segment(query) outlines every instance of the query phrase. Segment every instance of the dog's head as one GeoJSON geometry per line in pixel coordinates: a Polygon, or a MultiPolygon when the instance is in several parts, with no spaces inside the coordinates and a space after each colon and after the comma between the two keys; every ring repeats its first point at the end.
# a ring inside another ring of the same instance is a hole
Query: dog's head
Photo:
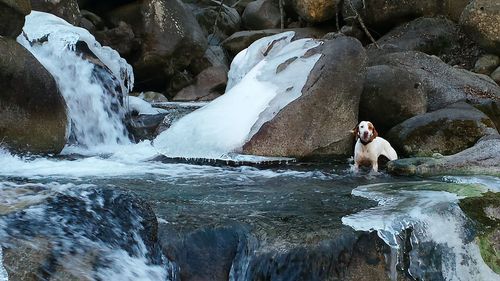
{"type": "Polygon", "coordinates": [[[358,138],[365,144],[370,142],[374,140],[378,135],[378,133],[372,123],[368,121],[362,121],[351,131],[355,136],[356,141],[358,138]]]}

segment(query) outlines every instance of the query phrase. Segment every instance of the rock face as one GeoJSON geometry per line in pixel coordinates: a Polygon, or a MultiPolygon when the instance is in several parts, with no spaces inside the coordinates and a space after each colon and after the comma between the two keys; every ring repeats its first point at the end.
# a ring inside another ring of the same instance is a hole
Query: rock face
{"type": "Polygon", "coordinates": [[[82,17],[76,0],[61,0],[57,1],[49,0],[31,0],[31,6],[33,10],[45,12],[53,14],[65,20],[71,24],[76,26],[80,25],[82,17]]]}
{"type": "Polygon", "coordinates": [[[414,116],[427,112],[427,96],[425,90],[420,84],[420,78],[416,75],[401,68],[387,65],[379,65],[377,66],[368,67],[364,85],[363,93],[361,98],[359,112],[359,120],[369,120],[376,126],[378,133],[384,133],[394,126],[414,116]]]}
{"type": "Polygon", "coordinates": [[[193,14],[178,0],[150,0],[135,2],[122,6],[109,13],[109,20],[117,25],[120,21],[124,21],[131,26],[135,35],[141,43],[141,49],[138,56],[130,61],[133,65],[136,76],[136,85],[138,90],[147,90],[164,91],[177,71],[182,71],[196,58],[202,57],[207,47],[207,42],[203,33],[193,14]]]}
{"type": "Polygon", "coordinates": [[[31,10],[30,0],[0,0],[0,36],[5,36],[15,38],[20,34],[24,25],[25,20],[25,16],[29,14],[31,10]]]}
{"type": "Polygon", "coordinates": [[[493,122],[482,112],[465,103],[457,103],[446,108],[411,118],[391,129],[387,137],[398,152],[407,155],[430,156],[434,153],[439,153],[445,155],[455,154],[474,145],[481,137],[491,134],[498,133],[493,122]]]}
{"type": "Polygon", "coordinates": [[[222,65],[217,67],[212,67],[208,68],[203,71],[196,77],[196,81],[194,85],[190,85],[179,92],[173,99],[175,101],[205,101],[212,100],[223,94],[225,90],[228,79],[226,69],[222,65]]]}
{"type": "Polygon", "coordinates": [[[29,52],[16,42],[10,39],[0,37],[0,136],[2,144],[16,151],[36,153],[60,153],[66,142],[66,129],[67,125],[66,106],[63,98],[59,92],[54,78],[48,72],[29,52]]]}
{"type": "Polygon", "coordinates": [[[296,11],[299,16],[308,22],[312,23],[316,23],[325,21],[331,19],[335,17],[340,8],[340,0],[293,0],[292,2],[294,10],[296,11]]]}
{"type": "Polygon", "coordinates": [[[190,5],[191,9],[202,29],[207,36],[215,33],[218,39],[223,40],[233,33],[239,30],[241,23],[241,17],[237,10],[229,6],[226,0],[222,5],[215,1],[196,1],[196,4],[190,5]],[[217,22],[216,30],[214,30],[214,23],[217,22]]]}
{"type": "Polygon", "coordinates": [[[410,73],[418,78],[419,85],[412,84],[406,87],[416,86],[422,87],[427,96],[427,110],[432,111],[443,108],[458,101],[467,100],[474,104],[500,99],[500,87],[488,77],[483,75],[478,75],[468,71],[452,67],[448,65],[435,56],[430,56],[420,52],[400,52],[383,55],[378,57],[371,57],[370,65],[386,65],[399,68],[402,72],[410,73]]]}
{"type": "Polygon", "coordinates": [[[500,135],[493,135],[482,138],[477,144],[472,147],[453,155],[436,158],[426,157],[401,159],[389,162],[387,168],[391,174],[400,175],[434,176],[441,175],[487,175],[500,176],[500,135]]]}
{"type": "Polygon", "coordinates": [[[249,3],[246,7],[242,17],[242,22],[244,27],[250,30],[256,30],[278,28],[280,27],[281,19],[280,11],[277,4],[272,0],[260,0],[249,3]]]}
{"type": "Polygon", "coordinates": [[[140,48],[138,40],[135,35],[131,26],[121,20],[115,28],[101,30],[94,32],[96,40],[104,46],[108,46],[117,51],[121,56],[129,58],[132,56],[132,53],[138,51],[140,48]]]}
{"type": "Polygon", "coordinates": [[[465,9],[461,17],[460,22],[466,31],[480,46],[493,53],[500,55],[500,31],[498,28],[500,25],[500,2],[493,0],[473,0],[465,9]]]}
{"type": "Polygon", "coordinates": [[[347,37],[340,37],[333,40],[327,41],[315,50],[323,54],[312,70],[305,85],[302,90],[302,96],[285,107],[270,121],[264,124],[260,129],[243,147],[245,153],[258,155],[303,157],[317,155],[343,155],[351,153],[353,142],[349,131],[355,126],[357,122],[359,101],[362,90],[366,60],[366,54],[360,42],[353,38],[347,37]]]}

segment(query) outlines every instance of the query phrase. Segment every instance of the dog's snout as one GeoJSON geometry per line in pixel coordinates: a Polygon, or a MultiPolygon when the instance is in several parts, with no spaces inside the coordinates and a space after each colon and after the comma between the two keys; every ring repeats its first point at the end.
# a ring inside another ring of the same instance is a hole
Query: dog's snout
{"type": "Polygon", "coordinates": [[[368,137],[369,134],[366,130],[363,134],[363,135],[365,138],[368,137]]]}

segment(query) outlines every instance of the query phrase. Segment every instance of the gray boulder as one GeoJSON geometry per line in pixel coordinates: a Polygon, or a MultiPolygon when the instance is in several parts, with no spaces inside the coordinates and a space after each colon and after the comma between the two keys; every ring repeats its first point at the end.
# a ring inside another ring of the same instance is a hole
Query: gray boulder
{"type": "Polygon", "coordinates": [[[453,155],[436,158],[426,157],[401,159],[389,162],[387,168],[388,172],[395,175],[408,175],[427,176],[450,175],[475,175],[473,174],[500,176],[500,135],[491,135],[480,140],[472,147],[453,155]]]}
{"type": "Polygon", "coordinates": [[[66,143],[67,118],[65,102],[57,87],[55,80],[50,74],[36,59],[33,55],[15,41],[0,36],[0,135],[1,145],[16,151],[34,153],[59,153],[66,143]]]}
{"type": "Polygon", "coordinates": [[[271,0],[258,0],[248,4],[245,9],[242,15],[242,21],[243,25],[246,29],[253,30],[259,30],[266,29],[279,28],[281,21],[281,16],[279,8],[275,1],[271,0]]]}
{"type": "Polygon", "coordinates": [[[82,18],[78,4],[76,0],[61,0],[57,1],[51,0],[30,0],[32,9],[33,10],[45,12],[53,14],[65,20],[71,24],[76,26],[80,25],[82,18]]]}
{"type": "Polygon", "coordinates": [[[133,65],[136,78],[136,86],[138,90],[153,90],[162,92],[171,84],[171,80],[176,73],[187,68],[194,59],[202,57],[207,47],[207,41],[203,32],[191,11],[179,0],[149,0],[135,2],[118,7],[109,13],[107,19],[117,26],[121,20],[131,26],[135,35],[141,44],[140,49],[136,57],[129,61],[133,65]]]}
{"type": "Polygon", "coordinates": [[[346,155],[352,152],[353,141],[350,131],[357,123],[359,102],[362,91],[366,60],[366,53],[360,42],[351,37],[340,37],[327,41],[315,50],[322,55],[311,72],[305,85],[302,90],[302,96],[285,107],[270,121],[264,124],[260,129],[243,147],[243,151],[248,154],[274,156],[289,156],[300,157],[330,155],[346,155]]]}
{"type": "Polygon", "coordinates": [[[15,38],[20,34],[24,25],[25,20],[25,16],[29,14],[31,10],[30,0],[0,0],[0,36],[5,36],[15,38]]]}
{"type": "Polygon", "coordinates": [[[422,87],[427,96],[427,110],[432,111],[443,108],[458,101],[469,101],[474,104],[478,104],[492,100],[500,100],[500,87],[492,80],[487,76],[477,74],[450,66],[434,56],[430,56],[420,52],[404,52],[392,53],[376,57],[371,57],[370,66],[379,65],[386,65],[399,68],[403,72],[413,73],[418,79],[419,87],[422,87]]]}
{"type": "Polygon", "coordinates": [[[496,0],[473,0],[464,10],[460,20],[460,23],[468,34],[472,38],[482,47],[491,52],[500,55],[500,32],[498,28],[500,25],[500,2],[496,0]]]}
{"type": "Polygon", "coordinates": [[[478,140],[484,136],[498,133],[494,124],[484,113],[465,103],[457,103],[446,108],[414,117],[407,120],[391,129],[386,137],[400,154],[414,156],[429,156],[435,153],[439,153],[445,155],[449,155],[457,153],[474,145],[478,140]]]}

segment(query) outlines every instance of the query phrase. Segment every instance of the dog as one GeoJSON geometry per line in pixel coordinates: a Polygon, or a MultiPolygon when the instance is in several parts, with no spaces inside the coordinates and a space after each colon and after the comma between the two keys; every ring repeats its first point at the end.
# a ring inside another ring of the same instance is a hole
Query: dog
{"type": "Polygon", "coordinates": [[[360,166],[371,166],[373,172],[378,172],[378,159],[380,155],[387,157],[390,161],[398,159],[397,152],[393,148],[388,141],[379,136],[373,124],[368,121],[361,121],[351,132],[355,135],[356,141],[354,152],[354,170],[358,171],[360,166]]]}

